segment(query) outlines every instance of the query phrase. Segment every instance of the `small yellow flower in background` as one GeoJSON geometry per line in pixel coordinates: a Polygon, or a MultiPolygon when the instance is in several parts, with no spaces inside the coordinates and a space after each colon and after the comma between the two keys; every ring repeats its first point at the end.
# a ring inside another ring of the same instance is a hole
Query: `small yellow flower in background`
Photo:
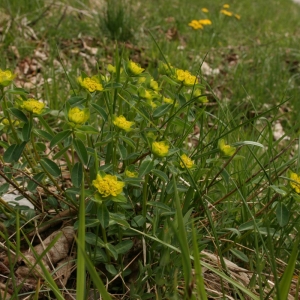
{"type": "MultiPolygon", "coordinates": [[[[173,100],[169,98],[165,97],[164,96],[162,100],[164,100],[162,101],[168,104],[174,104],[175,101],[176,102],[176,100],[173,100]]],[[[178,106],[178,103],[176,103],[175,104],[175,107],[178,106]]]]}
{"type": "Polygon", "coordinates": [[[1,122],[2,124],[6,126],[10,125],[9,120],[6,118],[4,118],[1,122]]]}
{"type": "Polygon", "coordinates": [[[134,171],[133,172],[129,170],[126,169],[125,172],[125,176],[131,178],[137,178],[138,177],[138,173],[134,171]]]}
{"type": "Polygon", "coordinates": [[[99,174],[98,173],[96,179],[92,181],[93,186],[94,186],[103,197],[114,196],[121,194],[125,185],[125,183],[117,180],[117,177],[112,175],[106,174],[103,177],[99,174]]]}
{"type": "Polygon", "coordinates": [[[154,109],[158,106],[152,99],[147,99],[147,101],[146,101],[149,106],[154,109]]]}
{"type": "Polygon", "coordinates": [[[235,153],[236,149],[235,147],[225,144],[225,143],[224,139],[220,139],[218,143],[218,146],[220,150],[223,154],[223,155],[227,156],[231,156],[235,153]]]}
{"type": "Polygon", "coordinates": [[[86,108],[82,110],[78,107],[73,107],[75,108],[71,108],[68,113],[68,117],[69,121],[77,125],[81,125],[85,123],[89,118],[90,114],[88,109],[86,108]]]}
{"type": "Polygon", "coordinates": [[[228,4],[224,4],[223,7],[224,9],[228,9],[230,6],[228,4]]]}
{"type": "Polygon", "coordinates": [[[29,112],[37,114],[41,114],[42,113],[45,106],[45,104],[40,102],[39,101],[32,98],[30,98],[26,100],[28,101],[23,101],[22,105],[21,103],[21,108],[22,108],[29,112]]]}
{"type": "Polygon", "coordinates": [[[234,14],[234,17],[239,20],[240,20],[241,16],[238,14],[234,14]]]}
{"type": "Polygon", "coordinates": [[[300,176],[299,176],[295,173],[291,172],[290,175],[290,179],[292,180],[294,180],[292,181],[290,181],[291,188],[292,187],[296,192],[296,193],[300,194],[300,176]],[[293,182],[293,181],[295,181],[296,182],[293,182]]]}
{"type": "Polygon", "coordinates": [[[203,25],[196,20],[192,20],[188,25],[189,26],[196,30],[199,29],[203,29],[203,25]]]}
{"type": "Polygon", "coordinates": [[[159,87],[158,82],[153,79],[151,79],[149,84],[150,88],[156,91],[159,91],[159,87]]]}
{"type": "Polygon", "coordinates": [[[207,13],[210,11],[206,8],[202,8],[202,10],[201,8],[202,12],[207,13]]]}
{"type": "Polygon", "coordinates": [[[159,142],[153,142],[152,145],[152,152],[158,156],[161,157],[163,157],[167,155],[169,151],[169,146],[166,141],[161,141],[159,142]]]}
{"type": "Polygon", "coordinates": [[[190,168],[194,167],[194,161],[190,160],[192,159],[190,158],[185,154],[184,154],[180,156],[182,161],[180,161],[180,165],[182,168],[186,168],[185,167],[189,169],[192,169],[190,168]]]}
{"type": "Polygon", "coordinates": [[[116,73],[116,67],[111,64],[108,64],[107,66],[107,70],[111,73],[116,73]]]}
{"type": "Polygon", "coordinates": [[[207,96],[200,96],[202,95],[202,91],[199,89],[195,89],[193,95],[193,97],[197,97],[197,100],[202,103],[206,103],[210,101],[209,100],[208,101],[207,96]]]}
{"type": "Polygon", "coordinates": [[[211,25],[212,24],[211,20],[207,19],[200,19],[198,22],[202,25],[211,25]]]}
{"type": "Polygon", "coordinates": [[[81,86],[86,89],[90,92],[101,91],[103,90],[103,87],[98,78],[94,76],[92,77],[88,77],[82,78],[81,76],[77,78],[78,81],[81,86]]]}
{"type": "Polygon", "coordinates": [[[138,75],[142,73],[145,69],[140,67],[140,65],[136,63],[131,60],[130,59],[127,65],[129,72],[130,70],[131,75],[138,75]]]}
{"type": "Polygon", "coordinates": [[[138,91],[138,94],[141,98],[149,100],[153,99],[153,95],[154,96],[152,91],[142,88],[141,87],[138,91]]]}
{"type": "Polygon", "coordinates": [[[127,121],[125,117],[121,115],[119,116],[114,118],[113,123],[116,126],[121,129],[126,130],[124,131],[128,132],[133,129],[130,127],[132,126],[136,123],[135,122],[127,121]]]}
{"type": "Polygon", "coordinates": [[[16,75],[11,72],[10,70],[4,70],[4,72],[1,68],[0,71],[0,85],[4,87],[9,85],[12,82],[16,75]]]}
{"type": "Polygon", "coordinates": [[[227,16],[231,17],[233,14],[233,13],[227,10],[223,9],[219,12],[227,16]]]}

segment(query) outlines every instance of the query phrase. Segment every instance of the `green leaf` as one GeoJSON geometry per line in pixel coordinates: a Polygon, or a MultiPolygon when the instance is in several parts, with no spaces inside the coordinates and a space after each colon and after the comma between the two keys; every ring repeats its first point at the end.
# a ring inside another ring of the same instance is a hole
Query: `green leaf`
{"type": "Polygon", "coordinates": [[[161,105],[154,110],[153,115],[154,118],[158,118],[166,114],[172,107],[172,105],[170,104],[163,104],[161,105]]]}
{"type": "Polygon", "coordinates": [[[113,266],[115,265],[109,264],[105,264],[105,267],[108,272],[112,275],[114,276],[118,273],[115,267],[113,266]]]}
{"type": "Polygon", "coordinates": [[[108,116],[104,109],[100,106],[94,103],[91,104],[91,105],[101,116],[105,122],[108,120],[108,116]]]}
{"type": "Polygon", "coordinates": [[[52,139],[50,143],[50,148],[52,148],[56,145],[70,136],[72,132],[70,131],[72,130],[64,130],[66,131],[62,131],[55,135],[52,139]]]}
{"type": "Polygon", "coordinates": [[[109,83],[105,85],[104,84],[104,88],[105,90],[110,89],[122,88],[123,86],[123,84],[114,82],[111,82],[109,83]]]}
{"type": "Polygon", "coordinates": [[[245,262],[249,262],[249,260],[247,256],[242,252],[240,250],[234,249],[230,249],[230,252],[234,255],[241,260],[245,262]]]}
{"type": "Polygon", "coordinates": [[[13,107],[9,109],[9,112],[14,115],[14,116],[20,120],[25,123],[28,123],[28,120],[25,114],[20,110],[16,108],[13,107]]]}
{"type": "Polygon", "coordinates": [[[120,135],[119,137],[127,144],[131,147],[134,148],[136,147],[135,142],[131,139],[125,136],[120,135]]]}
{"type": "Polygon", "coordinates": [[[154,166],[154,161],[151,159],[147,159],[143,161],[139,169],[139,177],[143,177],[145,175],[149,173],[153,170],[154,166]]]}
{"type": "Polygon", "coordinates": [[[109,252],[114,259],[117,260],[118,256],[118,255],[117,251],[116,251],[114,246],[108,243],[107,244],[106,242],[105,247],[109,252]]]}
{"type": "Polygon", "coordinates": [[[103,204],[99,205],[97,213],[97,217],[101,224],[103,228],[106,228],[108,226],[109,222],[109,212],[107,208],[106,204],[102,203],[103,204]]]}
{"type": "Polygon", "coordinates": [[[1,195],[5,194],[8,190],[10,185],[9,183],[4,183],[0,185],[0,195],[1,195]]]}
{"type": "Polygon", "coordinates": [[[40,130],[37,129],[33,131],[38,135],[42,137],[48,141],[51,141],[53,137],[53,136],[46,131],[42,130],[40,130]]]}
{"type": "Polygon", "coordinates": [[[124,195],[120,194],[116,196],[112,196],[111,199],[113,202],[122,203],[126,203],[127,201],[127,199],[124,195]]]}
{"type": "Polygon", "coordinates": [[[118,151],[120,155],[120,157],[122,160],[126,159],[127,155],[127,150],[122,144],[118,143],[117,146],[117,147],[119,151],[118,151]]]}
{"type": "Polygon", "coordinates": [[[278,223],[281,226],[279,227],[283,227],[287,225],[290,217],[290,213],[289,211],[283,203],[279,202],[278,202],[276,210],[276,216],[278,223]]]}
{"type": "Polygon", "coordinates": [[[154,169],[150,172],[152,173],[161,179],[162,181],[167,182],[168,182],[169,179],[167,175],[165,175],[167,174],[157,169],[154,169]]]}
{"type": "Polygon", "coordinates": [[[81,184],[83,176],[83,167],[81,162],[76,162],[73,167],[72,169],[71,176],[71,180],[74,186],[78,188],[82,185],[81,184]]]}
{"type": "Polygon", "coordinates": [[[60,176],[61,172],[60,168],[59,168],[55,162],[47,158],[42,158],[40,161],[41,166],[46,170],[53,176],[56,177],[60,176]]]}
{"type": "Polygon", "coordinates": [[[10,89],[5,92],[16,95],[19,95],[27,97],[29,93],[25,90],[22,88],[13,88],[15,89],[10,89]]]}
{"type": "Polygon", "coordinates": [[[99,134],[99,130],[98,130],[95,128],[89,125],[82,125],[77,127],[76,126],[76,130],[80,131],[84,133],[95,134],[99,134]]]}
{"type": "Polygon", "coordinates": [[[32,127],[32,125],[29,121],[28,123],[25,123],[22,129],[22,135],[23,141],[29,141],[30,139],[32,127]]]}
{"type": "Polygon", "coordinates": [[[14,144],[8,147],[3,156],[4,161],[7,163],[17,162],[21,156],[23,151],[25,147],[27,142],[23,141],[20,145],[14,144]]]}
{"type": "Polygon", "coordinates": [[[123,180],[126,184],[131,185],[137,187],[141,187],[141,182],[142,182],[144,181],[140,178],[128,177],[123,180]]]}
{"type": "MultiPolygon", "coordinates": [[[[39,173],[35,174],[33,177],[34,180],[40,183],[43,179],[43,178],[45,175],[44,171],[39,173]]],[[[28,184],[27,188],[29,192],[35,191],[36,187],[38,186],[38,184],[31,180],[28,184]]]]}
{"type": "Polygon", "coordinates": [[[145,224],[146,218],[141,215],[137,215],[139,216],[136,216],[132,219],[131,224],[132,227],[141,227],[145,224]]]}
{"type": "Polygon", "coordinates": [[[86,243],[87,243],[91,245],[96,245],[101,247],[105,247],[105,244],[100,237],[96,236],[94,233],[90,232],[86,232],[85,239],[86,243]]]}
{"type": "Polygon", "coordinates": [[[172,85],[177,86],[180,84],[176,82],[169,77],[165,75],[164,76],[163,74],[162,79],[172,85]]]}
{"type": "Polygon", "coordinates": [[[118,254],[125,254],[132,248],[133,244],[134,243],[130,240],[126,240],[122,241],[116,245],[115,246],[115,250],[116,250],[118,254]]]}
{"type": "Polygon", "coordinates": [[[86,148],[83,143],[80,139],[74,139],[73,144],[76,151],[79,157],[83,163],[84,164],[86,165],[88,162],[88,154],[86,148]]]}
{"type": "Polygon", "coordinates": [[[110,220],[112,220],[117,223],[125,227],[126,228],[130,228],[130,226],[128,222],[126,221],[124,216],[122,214],[121,216],[118,214],[114,213],[110,213],[110,220]]]}
{"type": "Polygon", "coordinates": [[[53,156],[53,160],[55,160],[59,158],[66,152],[67,152],[70,147],[71,146],[66,146],[66,147],[62,149],[53,156]]]}
{"type": "Polygon", "coordinates": [[[85,98],[81,96],[73,96],[68,99],[68,103],[69,103],[71,107],[80,105],[81,104],[85,102],[86,102],[86,98],[85,98]]]}

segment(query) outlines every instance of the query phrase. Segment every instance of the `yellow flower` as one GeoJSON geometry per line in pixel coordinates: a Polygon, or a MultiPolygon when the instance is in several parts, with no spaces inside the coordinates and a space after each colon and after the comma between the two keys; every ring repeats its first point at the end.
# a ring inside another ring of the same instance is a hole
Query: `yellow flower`
{"type": "Polygon", "coordinates": [[[211,25],[212,24],[211,20],[207,19],[202,19],[198,21],[201,25],[211,25]]]}
{"type": "Polygon", "coordinates": [[[128,132],[133,129],[130,127],[132,126],[136,123],[135,122],[127,121],[125,117],[121,115],[119,116],[114,118],[113,123],[116,126],[121,129],[126,130],[124,131],[128,132]]]}
{"type": "Polygon", "coordinates": [[[291,172],[290,174],[290,178],[292,181],[290,181],[290,184],[293,189],[298,193],[300,194],[300,176],[299,176],[295,173],[291,172]],[[296,182],[292,182],[294,181],[295,181],[296,182]]]}
{"type": "Polygon", "coordinates": [[[186,168],[185,167],[189,169],[192,169],[190,168],[194,167],[194,161],[193,161],[185,154],[184,154],[180,156],[182,161],[180,161],[180,165],[182,168],[186,168]]]}
{"type": "Polygon", "coordinates": [[[234,17],[239,20],[240,20],[241,16],[237,14],[234,14],[234,17]]]}
{"type": "Polygon", "coordinates": [[[178,81],[183,82],[184,85],[187,86],[193,86],[193,85],[198,83],[197,77],[193,75],[188,71],[180,70],[182,69],[177,69],[176,72],[176,76],[178,81]]]}
{"type": "Polygon", "coordinates": [[[207,98],[207,96],[200,96],[202,95],[202,91],[199,89],[195,89],[194,93],[193,94],[194,97],[197,97],[197,100],[202,103],[206,103],[209,102],[207,98]]]}
{"type": "Polygon", "coordinates": [[[169,146],[166,141],[163,141],[159,142],[153,142],[152,145],[152,152],[158,156],[163,157],[167,155],[169,151],[169,146]]]}
{"type": "Polygon", "coordinates": [[[223,155],[227,156],[231,156],[235,153],[236,149],[236,148],[226,144],[225,143],[224,139],[221,139],[220,141],[219,139],[218,146],[220,150],[223,154],[223,155]]]}
{"type": "Polygon", "coordinates": [[[104,178],[99,174],[98,173],[96,179],[92,181],[93,186],[95,187],[102,196],[102,197],[115,196],[121,194],[125,185],[125,183],[121,181],[118,181],[116,176],[105,174],[104,178]]]}
{"type": "Polygon", "coordinates": [[[138,75],[142,73],[145,69],[141,68],[139,64],[136,63],[131,60],[130,59],[127,65],[129,72],[130,70],[131,75],[138,75]]]}
{"type": "Polygon", "coordinates": [[[202,10],[201,8],[202,12],[207,13],[210,11],[206,8],[202,8],[202,10]]]}
{"type": "Polygon", "coordinates": [[[10,70],[5,70],[4,72],[1,68],[0,71],[0,85],[4,87],[9,85],[12,82],[16,75],[11,72],[10,70]]]}
{"type": "Polygon", "coordinates": [[[37,100],[30,98],[26,100],[28,101],[23,101],[21,108],[22,108],[29,112],[37,114],[41,114],[45,106],[45,104],[40,102],[37,100]]]}
{"type": "Polygon", "coordinates": [[[138,177],[138,173],[134,171],[132,172],[126,169],[125,172],[125,176],[131,178],[137,178],[138,177]]]}
{"type": "Polygon", "coordinates": [[[159,89],[158,82],[153,79],[150,80],[150,84],[149,84],[151,89],[156,90],[154,91],[159,91],[159,89]]]}
{"type": "Polygon", "coordinates": [[[89,118],[90,114],[88,109],[84,109],[82,110],[78,107],[73,107],[75,108],[71,108],[68,113],[68,117],[69,121],[77,125],[81,125],[85,123],[89,118]]]}
{"type": "Polygon", "coordinates": [[[138,94],[141,98],[149,100],[153,99],[153,92],[149,90],[142,88],[141,87],[138,91],[138,94]]]}
{"type": "MultiPolygon", "coordinates": [[[[165,97],[164,96],[162,100],[164,100],[162,101],[168,104],[174,104],[175,101],[176,102],[176,100],[173,100],[169,98],[165,97]]],[[[178,106],[178,103],[176,103],[175,104],[175,107],[178,106]]]]}
{"type": "Polygon", "coordinates": [[[103,90],[103,86],[102,85],[97,77],[93,76],[94,77],[84,77],[86,78],[78,77],[77,79],[79,83],[82,87],[86,89],[90,92],[101,91],[103,90]]]}
{"type": "Polygon", "coordinates": [[[234,14],[233,13],[224,9],[223,8],[220,12],[225,15],[227,16],[231,16],[230,17],[234,14]]]}
{"type": "Polygon", "coordinates": [[[6,126],[10,125],[9,120],[6,118],[4,118],[1,123],[6,126]]]}
{"type": "Polygon", "coordinates": [[[230,7],[229,4],[224,4],[223,7],[224,9],[228,9],[230,7]]]}
{"type": "Polygon", "coordinates": [[[203,25],[196,20],[192,20],[188,25],[189,26],[196,30],[199,29],[203,29],[203,25]]]}

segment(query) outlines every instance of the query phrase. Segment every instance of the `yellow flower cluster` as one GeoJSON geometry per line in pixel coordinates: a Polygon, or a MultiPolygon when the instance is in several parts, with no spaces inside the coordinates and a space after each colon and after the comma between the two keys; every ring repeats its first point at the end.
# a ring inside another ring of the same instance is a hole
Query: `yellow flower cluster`
{"type": "Polygon", "coordinates": [[[205,13],[208,13],[210,11],[206,8],[202,8],[201,11],[205,13]]]}
{"type": "Polygon", "coordinates": [[[138,173],[134,171],[132,173],[131,171],[126,169],[125,172],[125,176],[131,178],[137,178],[138,177],[138,173]]]}
{"type": "Polygon", "coordinates": [[[196,76],[192,75],[189,71],[180,69],[176,69],[176,79],[181,82],[186,86],[192,86],[198,83],[198,80],[196,76]]]}
{"type": "Polygon", "coordinates": [[[23,101],[22,105],[21,103],[21,108],[22,108],[29,112],[37,114],[41,114],[42,113],[45,106],[45,104],[40,102],[39,101],[32,98],[30,98],[26,100],[28,101],[23,101]]]}
{"type": "Polygon", "coordinates": [[[134,122],[133,122],[126,120],[126,118],[122,115],[119,116],[114,118],[113,123],[116,126],[121,129],[126,130],[124,131],[128,132],[133,129],[130,127],[132,126],[136,123],[134,122]]]}
{"type": "Polygon", "coordinates": [[[85,123],[89,118],[90,114],[88,109],[84,109],[82,110],[78,107],[73,107],[75,108],[71,108],[68,113],[68,117],[69,121],[77,125],[81,125],[85,123]]]}
{"type": "MultiPolygon", "coordinates": [[[[10,124],[9,120],[6,118],[5,118],[1,121],[2,125],[7,126],[11,125],[10,124]]],[[[14,126],[17,126],[21,123],[17,120],[16,120],[12,122],[14,126]]]]}
{"type": "Polygon", "coordinates": [[[103,177],[99,174],[98,173],[96,179],[92,181],[93,186],[98,190],[102,197],[115,196],[121,194],[125,185],[125,183],[117,180],[117,177],[112,175],[106,174],[103,177]]]}
{"type": "Polygon", "coordinates": [[[102,85],[97,77],[93,76],[94,77],[84,77],[86,78],[78,77],[77,79],[79,83],[82,87],[86,89],[90,92],[101,91],[103,90],[103,86],[102,85]]]}
{"type": "Polygon", "coordinates": [[[198,20],[192,20],[188,25],[194,29],[196,30],[199,29],[203,29],[205,25],[210,25],[212,24],[211,20],[207,19],[202,19],[198,20]]]}
{"type": "Polygon", "coordinates": [[[163,157],[167,155],[169,151],[169,146],[166,141],[162,141],[160,142],[153,142],[152,145],[152,152],[156,155],[160,157],[163,157]]]}
{"type": "Polygon", "coordinates": [[[225,143],[224,139],[221,139],[220,141],[219,139],[218,146],[220,150],[223,154],[223,155],[227,156],[231,156],[235,153],[236,149],[235,147],[225,144],[225,143]]]}
{"type": "Polygon", "coordinates": [[[185,154],[184,154],[180,156],[182,161],[180,161],[180,166],[183,168],[187,167],[185,168],[190,169],[194,167],[194,161],[190,160],[192,159],[190,158],[185,154]]]}
{"type": "MultiPolygon", "coordinates": [[[[175,101],[176,102],[176,100],[173,100],[169,98],[165,97],[164,96],[162,100],[164,100],[162,101],[168,104],[174,104],[175,101]]],[[[178,106],[178,103],[176,103],[175,104],[175,107],[178,106]]]]}
{"type": "Polygon", "coordinates": [[[140,65],[130,60],[129,59],[127,66],[128,70],[131,74],[129,75],[138,75],[142,73],[145,69],[141,68],[140,65]]]}
{"type": "Polygon", "coordinates": [[[0,71],[0,85],[2,86],[6,86],[10,84],[15,77],[17,75],[11,74],[13,73],[9,70],[5,70],[4,72],[1,68],[0,71]]]}
{"type": "Polygon", "coordinates": [[[292,188],[296,191],[296,193],[300,194],[300,176],[299,176],[295,173],[291,172],[290,176],[290,180],[291,179],[294,181],[290,181],[290,184],[292,188]]]}
{"type": "Polygon", "coordinates": [[[223,10],[222,8],[220,12],[221,13],[225,15],[230,17],[234,16],[236,19],[240,20],[241,16],[237,14],[232,13],[234,12],[228,11],[228,10],[230,6],[228,4],[224,4],[223,6],[223,10]]]}

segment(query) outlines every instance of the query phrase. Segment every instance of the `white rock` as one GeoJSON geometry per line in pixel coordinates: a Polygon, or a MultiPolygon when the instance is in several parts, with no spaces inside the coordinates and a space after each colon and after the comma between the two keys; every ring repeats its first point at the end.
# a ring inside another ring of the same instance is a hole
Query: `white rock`
{"type": "Polygon", "coordinates": [[[25,198],[19,199],[21,200],[16,200],[17,197],[20,197],[20,195],[10,194],[4,194],[3,196],[2,194],[2,199],[8,203],[10,203],[12,205],[16,205],[16,203],[23,206],[28,206],[30,208],[34,209],[34,207],[32,203],[25,198]]]}

